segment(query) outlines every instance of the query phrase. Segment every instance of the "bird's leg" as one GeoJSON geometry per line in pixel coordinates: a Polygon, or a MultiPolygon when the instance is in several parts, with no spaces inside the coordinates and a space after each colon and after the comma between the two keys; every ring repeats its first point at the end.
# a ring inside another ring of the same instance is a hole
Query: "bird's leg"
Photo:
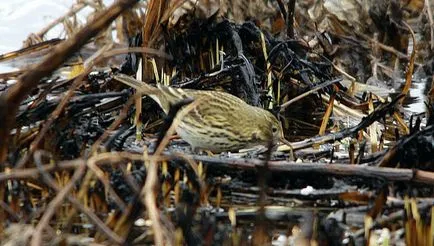
{"type": "Polygon", "coordinates": [[[205,153],[209,156],[214,156],[216,155],[212,152],[208,150],[204,150],[205,153]]]}
{"type": "Polygon", "coordinates": [[[215,156],[215,154],[208,150],[204,150],[197,147],[193,147],[192,145],[192,152],[195,154],[199,155],[203,155],[204,153],[208,155],[209,156],[215,156]]]}
{"type": "Polygon", "coordinates": [[[294,149],[289,141],[288,141],[282,137],[280,141],[285,144],[285,145],[289,147],[290,151],[290,158],[294,161],[296,161],[295,153],[294,149]]]}
{"type": "Polygon", "coordinates": [[[291,159],[295,162],[296,160],[293,147],[291,147],[293,146],[289,144],[288,147],[289,145],[290,151],[290,155],[291,159]]]}

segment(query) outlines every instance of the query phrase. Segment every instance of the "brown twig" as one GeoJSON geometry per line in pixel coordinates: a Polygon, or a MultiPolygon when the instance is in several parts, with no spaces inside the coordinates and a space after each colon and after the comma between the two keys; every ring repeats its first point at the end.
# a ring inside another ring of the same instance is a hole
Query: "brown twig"
{"type": "MultiPolygon", "coordinates": [[[[434,184],[434,172],[409,169],[386,168],[362,165],[334,164],[300,163],[281,161],[270,161],[269,166],[270,170],[274,172],[282,171],[299,173],[306,172],[311,172],[335,175],[368,177],[384,179],[390,181],[410,181],[429,184],[434,184]]],[[[117,163],[122,159],[139,160],[141,161],[153,159],[159,161],[174,159],[187,158],[198,161],[202,161],[211,164],[225,166],[230,168],[245,169],[254,169],[263,162],[259,160],[232,158],[224,158],[196,155],[187,155],[183,158],[173,154],[160,156],[161,157],[154,156],[145,159],[142,154],[135,154],[124,152],[113,152],[107,154],[104,158],[100,158],[96,165],[108,165],[117,163]]],[[[13,179],[26,179],[30,178],[37,179],[39,176],[37,168],[29,168],[22,170],[13,170],[8,173],[0,173],[0,182],[4,182],[13,179]]],[[[50,165],[45,165],[40,168],[46,172],[50,172],[62,170],[71,170],[76,168],[84,161],[80,159],[59,162],[56,166],[50,165]]]]}
{"type": "MultiPolygon", "coordinates": [[[[287,161],[269,161],[269,170],[275,172],[309,173],[314,173],[334,175],[345,176],[356,176],[383,179],[389,181],[409,181],[434,185],[434,172],[409,169],[385,168],[361,165],[335,164],[301,163],[289,162],[287,161]]],[[[252,160],[228,158],[222,158],[194,155],[189,157],[198,161],[202,161],[205,163],[219,165],[231,168],[246,169],[255,169],[259,166],[262,165],[260,160],[252,160]]]]}
{"type": "Polygon", "coordinates": [[[388,46],[384,44],[379,42],[365,34],[358,32],[357,31],[357,35],[358,35],[372,43],[375,43],[375,46],[377,46],[382,49],[388,52],[393,54],[399,58],[402,59],[406,60],[410,60],[410,57],[403,53],[390,46],[388,46]]]}
{"type": "MultiPolygon", "coordinates": [[[[415,35],[413,31],[409,25],[404,21],[402,21],[403,25],[409,30],[412,38],[413,44],[412,51],[409,62],[408,67],[406,73],[406,81],[404,86],[401,92],[401,94],[406,96],[408,93],[410,89],[412,82],[412,78],[414,70],[415,61],[416,53],[416,42],[415,35]]],[[[403,104],[402,103],[405,98],[406,97],[404,97],[399,100],[399,104],[403,104]]]]}
{"type": "Polygon", "coordinates": [[[431,2],[429,0],[425,0],[425,5],[427,13],[429,23],[430,31],[430,38],[431,38],[430,42],[431,52],[433,52],[434,50],[434,24],[433,17],[431,9],[431,2]]]}
{"type": "MultiPolygon", "coordinates": [[[[0,183],[9,180],[33,179],[38,179],[40,175],[40,171],[36,168],[28,168],[24,169],[13,169],[9,172],[4,172],[0,173],[0,183]]],[[[74,159],[76,160],[66,161],[62,162],[55,166],[56,165],[45,165],[41,167],[44,171],[45,172],[50,172],[58,170],[72,170],[77,168],[83,163],[83,159],[74,159]]]]}
{"type": "Polygon", "coordinates": [[[330,96],[330,99],[325,113],[324,114],[320,128],[318,135],[322,136],[323,134],[324,136],[329,120],[332,113],[335,99],[336,95],[336,91],[334,90],[330,96]]]}
{"type": "Polygon", "coordinates": [[[288,13],[286,17],[287,29],[287,36],[291,39],[293,39],[295,35],[294,31],[294,27],[295,9],[296,6],[295,3],[297,1],[293,0],[289,0],[287,5],[288,7],[288,13]]]}
{"type": "Polygon", "coordinates": [[[20,219],[14,210],[6,203],[2,200],[0,200],[0,208],[7,212],[9,215],[10,216],[12,217],[15,222],[19,222],[20,220],[20,219]]]}
{"type": "Polygon", "coordinates": [[[105,53],[104,56],[105,58],[123,54],[132,53],[140,53],[148,55],[148,56],[153,55],[170,61],[173,60],[173,56],[162,51],[155,49],[147,47],[129,47],[125,48],[119,48],[113,49],[105,53]]]}
{"type": "Polygon", "coordinates": [[[332,79],[334,80],[324,82],[314,87],[308,91],[303,93],[288,101],[280,105],[280,112],[283,112],[285,108],[286,108],[290,105],[299,100],[317,91],[331,85],[336,83],[342,81],[342,78],[335,78],[337,79],[332,79]]]}
{"type": "MultiPolygon", "coordinates": [[[[13,169],[8,172],[0,172],[0,183],[10,180],[35,179],[36,181],[40,176],[40,168],[46,172],[51,172],[65,170],[73,170],[79,167],[84,160],[82,159],[77,159],[73,160],[64,161],[60,162],[55,165],[44,165],[39,168],[13,169]]],[[[125,159],[129,160],[140,161],[147,160],[140,154],[134,154],[126,152],[110,152],[103,156],[100,155],[99,159],[96,161],[96,165],[100,166],[103,165],[110,165],[125,159]]],[[[159,158],[153,157],[159,161],[166,160],[170,158],[169,157],[162,156],[159,158]]]]}
{"type": "Polygon", "coordinates": [[[41,38],[46,34],[46,33],[57,25],[63,22],[65,19],[74,15],[86,7],[86,4],[80,3],[73,5],[69,11],[67,13],[51,22],[51,23],[37,33],[35,35],[41,38]]]}
{"type": "Polygon", "coordinates": [[[156,195],[158,188],[158,164],[155,160],[150,161],[145,183],[142,194],[144,195],[144,202],[148,212],[150,218],[152,222],[152,226],[154,233],[154,245],[164,245],[164,237],[162,233],[162,227],[160,219],[159,211],[156,204],[155,200],[157,196],[156,195]]]}
{"type": "MultiPolygon", "coordinates": [[[[337,163],[333,164],[299,163],[283,161],[270,161],[269,166],[270,170],[274,172],[282,171],[299,173],[306,172],[313,172],[334,175],[367,177],[384,179],[390,181],[411,181],[419,183],[434,184],[434,172],[409,169],[385,168],[372,166],[340,164],[337,163]]],[[[119,162],[119,160],[124,159],[147,161],[151,159],[158,161],[187,158],[198,161],[202,161],[211,164],[225,166],[230,168],[245,169],[254,169],[263,162],[259,160],[232,158],[224,158],[196,155],[187,155],[183,157],[174,154],[159,156],[161,157],[154,156],[145,159],[142,154],[135,154],[124,152],[113,152],[107,154],[104,158],[100,158],[96,165],[110,165],[119,162]]],[[[4,182],[8,180],[17,179],[26,179],[30,178],[37,179],[39,176],[37,168],[28,168],[23,170],[13,170],[8,173],[0,173],[0,182],[4,182]]],[[[71,170],[76,168],[84,161],[80,159],[59,162],[56,166],[50,165],[45,165],[40,168],[46,172],[50,172],[62,170],[71,170]]]]}

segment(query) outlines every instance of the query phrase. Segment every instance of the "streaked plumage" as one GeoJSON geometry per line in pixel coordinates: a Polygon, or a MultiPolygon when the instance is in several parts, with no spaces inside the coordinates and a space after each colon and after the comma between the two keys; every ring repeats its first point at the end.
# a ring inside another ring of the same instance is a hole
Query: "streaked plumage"
{"type": "Polygon", "coordinates": [[[276,117],[269,112],[261,108],[249,105],[237,97],[225,92],[183,89],[168,87],[159,84],[154,87],[125,75],[121,74],[113,77],[117,80],[134,88],[139,92],[149,96],[160,105],[160,106],[167,115],[171,105],[175,104],[181,100],[187,98],[197,99],[204,97],[203,102],[199,104],[186,115],[181,121],[176,130],[179,135],[195,149],[209,150],[214,152],[235,151],[260,145],[266,146],[271,140],[275,145],[283,136],[280,124],[276,117]]]}

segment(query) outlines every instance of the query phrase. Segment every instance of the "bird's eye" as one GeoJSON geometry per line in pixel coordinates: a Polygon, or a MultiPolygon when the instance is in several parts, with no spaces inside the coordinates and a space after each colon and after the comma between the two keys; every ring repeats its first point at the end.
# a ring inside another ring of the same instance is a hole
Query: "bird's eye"
{"type": "Polygon", "coordinates": [[[278,128],[274,126],[272,128],[272,132],[275,133],[278,131],[278,128]]]}

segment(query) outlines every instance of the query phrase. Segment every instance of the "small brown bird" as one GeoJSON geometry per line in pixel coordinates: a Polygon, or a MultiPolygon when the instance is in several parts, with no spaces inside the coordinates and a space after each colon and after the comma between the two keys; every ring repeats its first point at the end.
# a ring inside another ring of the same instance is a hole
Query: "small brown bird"
{"type": "Polygon", "coordinates": [[[274,115],[267,111],[261,108],[249,105],[239,98],[228,93],[217,91],[211,91],[175,88],[157,84],[157,87],[153,87],[145,83],[123,74],[120,74],[113,77],[117,80],[135,89],[140,93],[150,96],[153,100],[157,102],[167,115],[171,106],[184,99],[189,98],[196,99],[201,98],[202,102],[195,107],[182,118],[176,130],[180,137],[191,145],[194,150],[208,150],[216,153],[228,151],[237,151],[241,149],[247,149],[260,145],[267,146],[271,140],[273,145],[278,143],[280,139],[283,139],[283,132],[280,123],[274,115]]]}

